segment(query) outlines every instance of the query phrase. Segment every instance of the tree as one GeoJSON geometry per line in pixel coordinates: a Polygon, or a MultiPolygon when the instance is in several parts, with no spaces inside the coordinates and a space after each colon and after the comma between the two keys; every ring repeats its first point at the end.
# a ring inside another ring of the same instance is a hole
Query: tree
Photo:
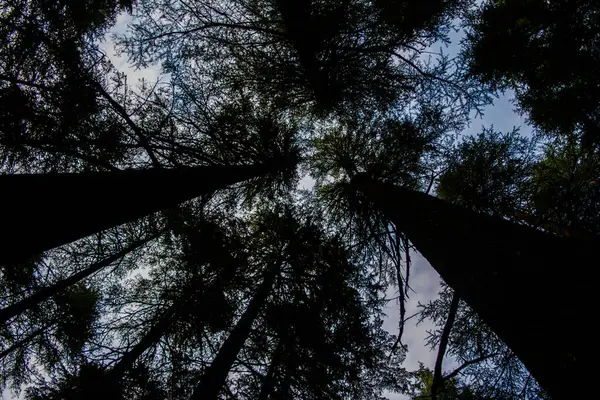
{"type": "Polygon", "coordinates": [[[120,251],[91,265],[85,269],[77,273],[50,286],[41,288],[32,295],[0,310],[0,324],[4,324],[14,317],[39,304],[93,274],[104,268],[105,268],[159,236],[165,232],[160,232],[144,239],[133,243],[120,251]]]}
{"type": "MultiPolygon", "coordinates": [[[[245,373],[230,378],[235,382],[232,386],[233,396],[244,398],[319,398],[325,395],[331,398],[381,398],[381,390],[401,391],[406,372],[396,363],[403,355],[403,351],[392,348],[394,338],[381,328],[381,302],[371,276],[365,275],[338,237],[327,235],[315,220],[302,214],[285,213],[264,220],[265,227],[276,227],[281,240],[285,238],[284,260],[272,294],[267,300],[239,358],[240,365],[245,373]],[[266,360],[258,363],[249,360],[266,360]]],[[[280,249],[281,244],[273,244],[280,249]]]]}
{"type": "Polygon", "coordinates": [[[582,332],[571,327],[579,325],[589,311],[585,308],[592,303],[587,290],[589,283],[582,277],[558,277],[545,269],[551,266],[560,267],[580,256],[582,262],[593,254],[594,240],[572,240],[553,236],[499,219],[474,213],[430,196],[373,180],[364,175],[357,175],[353,180],[354,187],[388,215],[460,297],[465,300],[515,353],[551,396],[565,396],[572,391],[557,383],[561,379],[573,382],[587,372],[579,362],[589,355],[575,340],[582,332]],[[557,287],[562,287],[578,300],[562,303],[557,307],[568,317],[567,328],[556,327],[553,323],[555,308],[549,309],[557,287]],[[462,249],[464,243],[473,244],[473,253],[466,258],[462,249]],[[551,358],[545,359],[546,349],[551,347],[555,349],[551,358]],[[523,327],[523,331],[516,333],[513,326],[523,327]],[[571,343],[563,340],[573,334],[571,343]],[[555,343],[565,343],[559,350],[555,343]],[[523,310],[522,304],[528,304],[528,310],[523,310]],[[486,259],[485,267],[480,263],[486,259]]]}
{"type": "Polygon", "coordinates": [[[600,93],[589,88],[598,88],[598,75],[594,72],[600,61],[600,54],[595,44],[600,33],[596,20],[600,9],[596,1],[574,1],[564,0],[551,2],[540,0],[516,1],[494,1],[486,1],[472,21],[465,55],[470,59],[472,74],[496,88],[509,88],[515,90],[517,102],[520,108],[528,114],[531,121],[544,133],[579,139],[585,149],[592,150],[598,143],[600,93]]]}
{"type": "Polygon", "coordinates": [[[547,398],[537,382],[517,357],[464,301],[458,301],[455,306],[455,297],[448,285],[442,284],[442,288],[439,298],[424,305],[420,305],[419,321],[430,320],[438,327],[443,328],[430,331],[427,340],[432,349],[439,346],[438,354],[444,353],[458,362],[458,367],[450,371],[443,371],[442,379],[438,381],[457,380],[479,398],[514,398],[523,397],[535,399],[543,399],[547,398]],[[447,346],[442,346],[440,342],[445,333],[447,338],[447,346]]]}
{"type": "MultiPolygon", "coordinates": [[[[420,364],[418,371],[415,371],[416,381],[413,388],[414,394],[411,400],[421,400],[434,398],[432,394],[432,387],[434,380],[434,373],[429,369],[420,364]]],[[[441,400],[449,399],[472,400],[483,400],[484,398],[475,396],[471,391],[468,386],[461,386],[455,378],[445,379],[442,388],[440,388],[437,398],[441,400]]]]}
{"type": "Polygon", "coordinates": [[[444,136],[454,125],[453,117],[439,108],[424,104],[412,115],[377,115],[367,114],[351,115],[326,127],[313,140],[313,150],[307,161],[311,174],[315,177],[316,211],[318,218],[325,218],[331,229],[340,233],[344,240],[358,253],[362,253],[385,289],[390,283],[398,289],[400,311],[398,340],[397,345],[401,344],[405,316],[405,302],[409,288],[410,268],[409,243],[394,223],[370,203],[362,201],[350,184],[352,177],[359,173],[368,173],[380,180],[416,189],[423,188],[430,190],[434,180],[439,173],[438,161],[444,153],[444,148],[447,144],[444,136]]]}
{"type": "Polygon", "coordinates": [[[492,126],[475,137],[466,137],[459,145],[447,168],[440,177],[436,190],[438,197],[448,201],[479,212],[519,221],[522,215],[531,214],[532,187],[531,183],[533,170],[537,160],[535,141],[522,138],[516,129],[505,134],[494,131],[492,126]]]}
{"type": "Polygon", "coordinates": [[[199,385],[192,395],[192,399],[217,399],[219,393],[224,385],[225,381],[240,350],[249,334],[251,327],[269,295],[279,271],[281,261],[277,260],[265,272],[263,280],[255,293],[248,306],[220,349],[215,358],[211,363],[202,377],[199,385]]]}
{"type": "MultiPolygon", "coordinates": [[[[42,375],[40,369],[53,370],[61,360],[66,360],[70,363],[76,363],[80,360],[86,344],[95,335],[95,326],[100,313],[99,294],[95,289],[82,284],[78,284],[68,288],[53,298],[53,307],[47,307],[43,316],[37,315],[33,313],[29,315],[30,329],[21,333],[17,337],[13,337],[13,344],[4,350],[1,365],[2,386],[9,384],[13,390],[19,392],[22,385],[38,382],[42,375]],[[36,326],[37,321],[40,325],[36,326]]],[[[4,328],[3,330],[3,345],[7,344],[4,328]]]]}
{"type": "Polygon", "coordinates": [[[440,56],[439,62],[424,63],[420,58],[428,46],[446,35],[451,19],[468,5],[467,1],[438,2],[434,13],[418,13],[413,5],[400,8],[405,18],[414,21],[411,29],[399,29],[397,24],[387,22],[382,16],[392,14],[381,11],[381,7],[398,7],[397,1],[381,1],[377,5],[361,0],[342,2],[327,0],[304,0],[291,3],[273,0],[224,2],[198,0],[193,2],[170,2],[167,7],[159,2],[142,2],[132,26],[133,34],[118,38],[122,49],[140,66],[155,61],[164,61],[163,67],[180,81],[189,82],[209,81],[212,87],[227,92],[228,88],[244,87],[257,93],[261,98],[272,99],[280,107],[319,116],[371,108],[385,108],[395,104],[405,105],[425,92],[431,95],[439,94],[441,86],[444,92],[454,94],[457,101],[451,103],[456,106],[463,100],[470,105],[479,104],[481,92],[459,76],[462,72],[446,56],[440,56]]]}
{"type": "Polygon", "coordinates": [[[172,170],[155,169],[106,172],[94,172],[70,174],[8,175],[0,177],[3,186],[15,195],[2,198],[0,208],[7,212],[2,239],[8,246],[2,255],[4,262],[13,262],[28,258],[38,253],[114,226],[131,221],[154,212],[173,207],[184,201],[242,181],[259,177],[279,168],[283,165],[274,163],[270,165],[222,166],[183,168],[172,170]],[[57,191],[50,199],[40,199],[36,193],[57,191]],[[122,188],[117,199],[111,189],[116,186],[122,188]],[[15,243],[26,243],[26,248],[15,248],[15,243]],[[204,183],[199,187],[193,186],[195,180],[204,183]],[[56,225],[61,227],[59,233],[55,232],[56,225]]]}
{"type": "Polygon", "coordinates": [[[532,185],[535,191],[532,199],[537,213],[542,219],[560,228],[560,234],[572,236],[597,236],[600,232],[600,211],[597,204],[598,192],[597,177],[600,170],[600,156],[598,151],[590,152],[582,151],[581,147],[571,141],[561,140],[548,144],[545,149],[544,156],[535,167],[532,174],[532,185]]]}
{"type": "Polygon", "coordinates": [[[2,109],[0,116],[0,153],[2,157],[1,169],[8,172],[28,172],[87,169],[100,170],[114,169],[114,165],[127,158],[129,140],[124,137],[120,118],[110,111],[95,89],[106,73],[111,73],[111,68],[98,51],[96,42],[115,20],[117,14],[132,7],[132,0],[105,0],[97,2],[56,1],[52,3],[44,1],[33,2],[18,0],[4,4],[0,34],[0,102],[2,109]]]}

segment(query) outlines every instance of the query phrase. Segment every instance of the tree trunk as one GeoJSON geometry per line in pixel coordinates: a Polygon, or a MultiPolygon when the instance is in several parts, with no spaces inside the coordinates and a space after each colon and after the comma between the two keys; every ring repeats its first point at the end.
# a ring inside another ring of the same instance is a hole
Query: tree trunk
{"type": "Polygon", "coordinates": [[[478,214],[425,194],[378,182],[363,175],[356,175],[351,184],[398,226],[459,297],[465,300],[512,350],[553,399],[572,398],[581,387],[580,382],[590,381],[593,368],[589,368],[598,352],[595,348],[595,336],[587,322],[594,313],[593,281],[584,270],[569,272],[569,267],[583,268],[596,258],[599,240],[556,237],[500,219],[478,214]]]}
{"type": "MultiPolygon", "coordinates": [[[[189,301],[193,299],[193,294],[189,297],[184,297],[184,300],[171,306],[161,315],[159,320],[133,348],[125,354],[113,368],[107,372],[105,382],[108,389],[113,391],[109,392],[112,397],[119,398],[120,384],[125,373],[132,368],[135,362],[144,352],[157,343],[162,338],[169,327],[175,321],[182,309],[188,305],[189,301]]],[[[217,278],[217,282],[229,282],[234,278],[237,271],[238,264],[232,263],[223,269],[217,278]]],[[[201,294],[200,302],[205,303],[205,292],[201,294]]],[[[197,287],[191,287],[192,290],[197,290],[197,287]]]]}
{"type": "Polygon", "coordinates": [[[277,168],[276,163],[242,166],[210,166],[167,170],[160,169],[52,174],[0,175],[0,183],[3,193],[0,197],[0,217],[2,221],[0,264],[18,263],[44,251],[76,240],[97,232],[126,223],[160,210],[175,206],[180,203],[235,183],[264,175],[277,168]]]}
{"type": "Polygon", "coordinates": [[[106,382],[108,387],[118,387],[123,376],[127,371],[131,369],[136,360],[148,349],[153,345],[159,341],[173,321],[181,305],[182,304],[178,303],[171,306],[162,314],[158,322],[154,324],[138,343],[129,351],[123,355],[117,364],[106,373],[106,382]]]}
{"type": "Polygon", "coordinates": [[[18,302],[0,310],[0,325],[4,324],[14,317],[32,308],[64,290],[68,287],[86,278],[92,274],[104,268],[145,244],[161,235],[163,231],[144,239],[134,242],[122,250],[108,257],[69,277],[58,282],[51,286],[39,289],[36,293],[18,302]]]}
{"type": "Polygon", "coordinates": [[[449,341],[451,331],[454,324],[460,301],[459,295],[458,297],[456,293],[453,293],[448,315],[445,325],[443,329],[440,341],[439,348],[434,368],[433,381],[431,387],[431,400],[437,400],[437,393],[439,389],[444,387],[444,378],[442,374],[443,359],[446,352],[449,341]]]}
{"type": "Polygon", "coordinates": [[[257,400],[268,400],[272,393],[275,386],[275,373],[280,364],[283,352],[283,340],[280,340],[277,345],[272,357],[267,373],[262,383],[260,392],[257,400]]]}
{"type": "Polygon", "coordinates": [[[234,328],[220,349],[217,355],[202,377],[200,383],[194,392],[191,398],[193,400],[216,400],[220,391],[224,385],[228,374],[233,365],[238,354],[250,333],[252,325],[258,315],[269,295],[279,271],[279,263],[275,263],[266,272],[262,282],[247,308],[234,328]]]}

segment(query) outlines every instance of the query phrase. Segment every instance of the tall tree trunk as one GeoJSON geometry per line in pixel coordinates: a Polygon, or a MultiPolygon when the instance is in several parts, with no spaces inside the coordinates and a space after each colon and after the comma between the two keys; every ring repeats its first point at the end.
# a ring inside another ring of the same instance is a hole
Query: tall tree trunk
{"type": "Polygon", "coordinates": [[[257,400],[268,400],[272,393],[275,386],[275,373],[280,364],[283,353],[283,340],[280,339],[275,349],[266,375],[262,383],[260,392],[257,400]]]}
{"type": "Polygon", "coordinates": [[[513,351],[547,392],[555,399],[572,398],[581,387],[580,382],[593,379],[590,367],[599,351],[594,349],[595,335],[585,322],[594,314],[593,281],[585,271],[567,272],[571,265],[583,268],[596,258],[599,240],[564,238],[553,236],[500,219],[478,214],[428,195],[373,180],[364,175],[356,175],[351,184],[388,217],[410,240],[460,298],[464,299],[513,351]]]}
{"type": "Polygon", "coordinates": [[[2,224],[0,231],[0,264],[18,263],[44,251],[73,241],[94,233],[134,220],[160,210],[173,207],[182,202],[230,185],[267,174],[278,167],[277,161],[272,163],[240,166],[211,166],[188,168],[135,170],[54,174],[0,175],[0,185],[2,192],[0,199],[0,217],[2,224]]]}
{"type": "Polygon", "coordinates": [[[191,400],[216,400],[220,391],[224,385],[228,374],[233,365],[238,354],[250,333],[252,325],[262,308],[270,293],[280,268],[279,261],[268,269],[265,274],[263,280],[242,316],[220,349],[217,355],[202,377],[200,383],[194,391],[191,400]]]}
{"type": "Polygon", "coordinates": [[[136,241],[120,251],[98,262],[91,265],[87,268],[79,272],[48,287],[42,288],[30,296],[18,302],[0,310],[0,325],[4,324],[12,318],[26,311],[47,300],[74,284],[86,278],[96,272],[108,266],[145,244],[161,235],[164,231],[160,232],[142,240],[136,241]]]}

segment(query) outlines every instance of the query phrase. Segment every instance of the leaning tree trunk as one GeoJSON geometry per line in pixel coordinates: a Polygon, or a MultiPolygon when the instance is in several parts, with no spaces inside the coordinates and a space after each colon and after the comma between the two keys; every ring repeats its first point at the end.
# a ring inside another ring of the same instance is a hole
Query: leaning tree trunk
{"type": "MultiPolygon", "coordinates": [[[[191,304],[194,300],[194,294],[190,294],[190,296],[186,296],[180,301],[172,305],[164,312],[160,316],[158,320],[134,347],[122,356],[115,366],[106,373],[105,379],[102,383],[105,387],[106,393],[113,398],[120,398],[122,386],[121,384],[124,376],[134,365],[136,361],[142,354],[161,340],[171,326],[180,316],[183,309],[191,304]]],[[[217,278],[218,282],[230,282],[236,275],[238,268],[238,264],[232,263],[224,267],[220,272],[217,278]]],[[[206,299],[206,290],[200,293],[199,303],[209,305],[206,299]]],[[[199,289],[192,285],[189,289],[195,291],[199,289]]]]}
{"type": "Polygon", "coordinates": [[[157,211],[172,207],[182,202],[238,182],[265,175],[278,167],[275,163],[240,166],[208,166],[191,168],[135,170],[54,174],[0,175],[0,187],[2,191],[0,198],[0,217],[2,224],[0,231],[0,264],[20,262],[44,251],[73,241],[94,233],[132,221],[157,211]]]}
{"type": "Polygon", "coordinates": [[[354,188],[384,213],[410,240],[460,298],[464,299],[512,350],[553,399],[571,398],[584,387],[581,382],[591,382],[593,368],[589,367],[595,359],[595,337],[587,322],[594,314],[593,283],[586,268],[596,257],[596,250],[600,248],[598,240],[576,239],[557,237],[500,219],[478,214],[422,193],[379,182],[362,175],[356,175],[351,182],[354,188]]]}
{"type": "Polygon", "coordinates": [[[172,305],[160,316],[158,320],[135,346],[131,350],[124,354],[114,367],[107,372],[105,382],[106,386],[114,390],[118,390],[124,374],[132,368],[136,360],[148,349],[159,341],[165,333],[173,321],[178,311],[184,305],[180,303],[172,305]]]}
{"type": "Polygon", "coordinates": [[[96,272],[106,267],[147,243],[161,235],[163,231],[144,239],[132,243],[128,246],[120,251],[102,260],[91,265],[87,268],[64,279],[48,287],[41,288],[37,292],[22,300],[3,309],[0,309],[0,325],[4,324],[12,318],[24,312],[49,299],[53,296],[59,293],[70,286],[86,278],[96,272]]]}
{"type": "Polygon", "coordinates": [[[280,339],[273,353],[269,366],[267,373],[262,383],[260,392],[257,400],[268,400],[272,393],[275,387],[275,375],[276,371],[279,367],[283,354],[284,348],[283,339],[280,339]]]}
{"type": "Polygon", "coordinates": [[[216,400],[220,391],[224,385],[228,374],[232,367],[238,354],[249,335],[254,321],[258,315],[269,295],[279,271],[279,263],[275,263],[266,272],[262,282],[250,302],[247,308],[234,328],[219,350],[217,355],[202,377],[200,383],[194,391],[191,400],[216,400]]]}

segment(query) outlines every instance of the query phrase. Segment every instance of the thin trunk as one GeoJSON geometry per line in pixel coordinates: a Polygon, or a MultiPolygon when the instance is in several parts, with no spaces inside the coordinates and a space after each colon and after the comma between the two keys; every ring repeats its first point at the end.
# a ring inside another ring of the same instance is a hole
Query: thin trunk
{"type": "Polygon", "coordinates": [[[589,347],[595,341],[594,333],[585,324],[594,313],[593,281],[585,271],[568,272],[570,265],[581,269],[597,258],[598,240],[556,237],[500,219],[478,214],[425,194],[378,182],[363,175],[356,175],[352,181],[353,186],[395,223],[461,299],[465,300],[521,360],[540,384],[554,399],[573,398],[573,390],[584,377],[593,379],[591,370],[587,366],[593,363],[598,352],[589,347]]]}
{"type": "Polygon", "coordinates": [[[267,373],[262,383],[260,392],[257,400],[268,400],[272,393],[275,386],[275,373],[280,364],[283,353],[283,342],[284,341],[280,340],[277,345],[272,357],[267,373]]]}
{"type": "Polygon", "coordinates": [[[74,284],[88,277],[98,271],[110,265],[145,244],[161,235],[162,231],[145,239],[134,242],[120,251],[98,262],[91,265],[87,268],[69,277],[58,282],[51,286],[39,289],[36,293],[18,302],[0,310],[0,325],[4,324],[14,317],[30,309],[47,300],[74,284]]]}
{"type": "Polygon", "coordinates": [[[28,345],[30,342],[43,333],[55,323],[51,323],[44,326],[36,330],[21,340],[15,343],[8,348],[0,352],[0,361],[6,357],[11,353],[21,347],[28,345]]]}
{"type": "MultiPolygon", "coordinates": [[[[143,353],[160,340],[171,325],[176,319],[181,309],[185,308],[190,302],[185,300],[169,307],[160,317],[157,323],[153,325],[143,338],[129,351],[121,357],[119,361],[106,375],[106,385],[113,390],[119,390],[121,381],[125,373],[131,369],[136,361],[143,353]]],[[[229,282],[234,278],[237,271],[237,264],[231,264],[221,271],[216,281],[225,282],[229,282]]],[[[203,298],[206,292],[202,292],[200,302],[204,304],[203,298]]],[[[194,295],[185,298],[192,300],[194,295]]]]}
{"type": "Polygon", "coordinates": [[[451,302],[447,319],[443,329],[440,341],[439,348],[435,364],[433,380],[431,387],[431,394],[432,400],[437,400],[437,392],[439,388],[443,388],[444,378],[442,375],[442,369],[443,359],[447,349],[450,335],[457,313],[460,300],[456,293],[454,293],[451,302]]]}
{"type": "Polygon", "coordinates": [[[125,373],[131,369],[137,359],[148,349],[159,341],[171,324],[181,305],[182,304],[174,304],[168,308],[166,312],[163,313],[158,322],[154,324],[138,343],[129,351],[123,355],[119,361],[112,369],[107,372],[106,381],[110,387],[117,387],[125,373]]]}
{"type": "Polygon", "coordinates": [[[54,174],[24,174],[0,176],[0,185],[2,192],[0,199],[0,217],[2,221],[0,263],[18,263],[44,251],[73,241],[97,232],[132,221],[157,211],[172,207],[203,194],[228,187],[229,185],[264,175],[277,168],[277,163],[273,163],[239,166],[211,166],[165,170],[160,169],[54,174]]]}
{"type": "Polygon", "coordinates": [[[208,400],[217,399],[220,391],[224,385],[228,374],[232,367],[238,354],[249,335],[254,321],[258,315],[269,295],[279,270],[279,264],[277,263],[270,267],[256,293],[247,308],[234,328],[220,349],[217,355],[202,377],[200,383],[194,392],[191,398],[193,400],[208,400]]]}

